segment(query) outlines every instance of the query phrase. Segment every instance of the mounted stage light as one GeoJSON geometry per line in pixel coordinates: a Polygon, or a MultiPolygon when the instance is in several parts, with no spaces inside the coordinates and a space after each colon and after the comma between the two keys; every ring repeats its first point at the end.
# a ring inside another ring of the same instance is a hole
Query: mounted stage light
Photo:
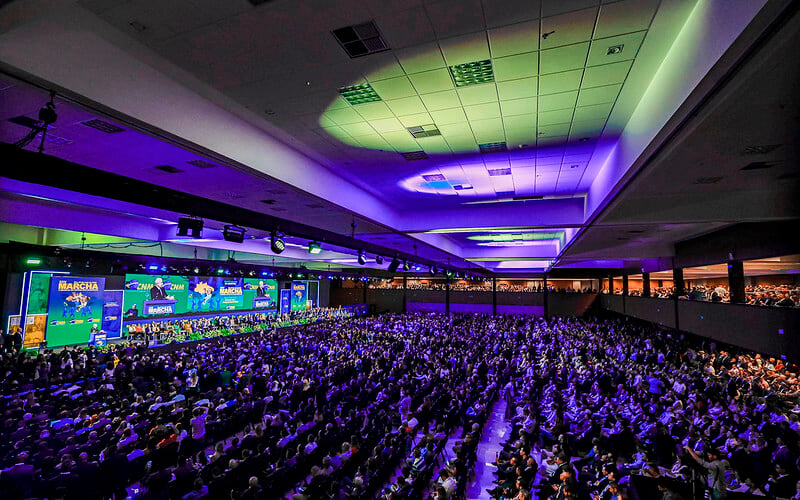
{"type": "Polygon", "coordinates": [[[375,261],[377,265],[382,265],[384,261],[384,258],[381,256],[376,254],[375,261]]]}
{"type": "Polygon", "coordinates": [[[388,267],[388,271],[391,272],[396,272],[401,263],[400,259],[395,258],[394,257],[388,267]]]}
{"type": "Polygon", "coordinates": [[[316,255],[321,253],[321,245],[319,242],[315,241],[310,241],[308,244],[308,250],[309,254],[311,254],[316,255]]]}
{"type": "Polygon", "coordinates": [[[241,243],[243,242],[246,229],[238,226],[232,225],[225,225],[222,232],[224,240],[229,241],[236,243],[241,243]]]}
{"type": "Polygon", "coordinates": [[[363,250],[360,250],[358,253],[358,263],[361,265],[365,265],[366,263],[366,258],[365,254],[363,250]]]}
{"type": "Polygon", "coordinates": [[[431,276],[435,276],[437,272],[437,269],[435,265],[433,265],[429,267],[429,272],[431,276]]]}
{"type": "Polygon", "coordinates": [[[182,237],[200,238],[204,224],[202,219],[186,217],[180,217],[178,220],[178,225],[177,236],[182,237]]]}
{"type": "Polygon", "coordinates": [[[283,239],[278,236],[277,232],[272,232],[270,238],[270,247],[272,252],[276,254],[282,253],[285,249],[285,243],[283,239]]]}
{"type": "Polygon", "coordinates": [[[405,271],[409,271],[410,269],[410,265],[407,261],[403,261],[403,270],[405,271]]]}

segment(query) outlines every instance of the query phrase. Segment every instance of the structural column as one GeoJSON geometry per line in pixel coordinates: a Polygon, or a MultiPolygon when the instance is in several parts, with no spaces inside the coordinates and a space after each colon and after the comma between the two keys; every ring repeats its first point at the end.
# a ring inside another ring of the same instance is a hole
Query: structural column
{"type": "Polygon", "coordinates": [[[402,305],[402,309],[403,313],[407,312],[407,278],[404,274],[403,279],[403,288],[402,305]]]}
{"type": "Polygon", "coordinates": [[[366,304],[367,304],[367,295],[368,281],[362,281],[363,287],[363,303],[366,304]]]}
{"type": "Polygon", "coordinates": [[[609,275],[608,278],[608,285],[609,295],[613,295],[613,276],[609,275]]]}
{"type": "Polygon", "coordinates": [[[746,303],[745,283],[744,276],[743,262],[738,260],[728,261],[728,283],[731,303],[746,303]]]}
{"type": "Polygon", "coordinates": [[[449,316],[450,312],[450,280],[451,279],[447,278],[445,284],[445,300],[446,312],[449,316]]]}
{"type": "Polygon", "coordinates": [[[492,315],[496,315],[497,313],[497,302],[496,283],[496,279],[494,276],[492,279],[492,315]]]}
{"type": "Polygon", "coordinates": [[[650,297],[650,273],[647,273],[643,272],[642,275],[642,296],[645,297],[650,297]]]}
{"type": "Polygon", "coordinates": [[[545,320],[549,321],[550,317],[549,304],[549,296],[547,282],[547,275],[544,276],[543,291],[543,311],[545,320]]]}
{"type": "Polygon", "coordinates": [[[685,291],[684,288],[683,268],[673,268],[673,278],[674,294],[676,298],[683,295],[685,291]]]}
{"type": "Polygon", "coordinates": [[[623,296],[627,296],[629,291],[628,288],[629,288],[628,283],[628,275],[623,275],[622,278],[622,292],[623,296]]]}

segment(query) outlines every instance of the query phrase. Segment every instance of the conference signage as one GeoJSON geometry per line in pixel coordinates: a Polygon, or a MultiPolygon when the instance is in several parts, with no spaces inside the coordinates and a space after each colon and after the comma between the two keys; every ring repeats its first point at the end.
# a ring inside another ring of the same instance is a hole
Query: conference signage
{"type": "Polygon", "coordinates": [[[71,277],[53,276],[50,282],[46,336],[49,347],[87,343],[89,339],[91,330],[95,324],[99,330],[102,320],[105,278],[89,277],[71,277]]]}
{"type": "Polygon", "coordinates": [[[122,319],[123,290],[105,290],[104,296],[102,326],[101,329],[109,338],[116,338],[121,336],[122,319]]]}
{"type": "Polygon", "coordinates": [[[304,310],[308,308],[307,299],[307,293],[308,283],[304,281],[302,282],[291,282],[291,310],[293,311],[304,310]]]}

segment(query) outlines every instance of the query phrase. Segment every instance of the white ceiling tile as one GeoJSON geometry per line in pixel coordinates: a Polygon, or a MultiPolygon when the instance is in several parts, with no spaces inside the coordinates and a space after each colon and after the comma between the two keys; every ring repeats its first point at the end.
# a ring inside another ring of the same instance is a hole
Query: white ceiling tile
{"type": "Polygon", "coordinates": [[[615,84],[601,87],[582,88],[579,95],[577,105],[582,106],[605,103],[608,102],[614,102],[616,99],[623,84],[615,84]]]}
{"type": "Polygon", "coordinates": [[[599,4],[599,0],[560,0],[554,1],[545,1],[542,6],[542,16],[545,17],[552,16],[578,10],[582,10],[599,4]]]}
{"type": "Polygon", "coordinates": [[[537,51],[539,47],[539,23],[537,19],[534,21],[526,22],[489,30],[489,40],[492,58],[502,57],[521,53],[537,51]]]}
{"type": "Polygon", "coordinates": [[[549,17],[542,18],[541,34],[542,38],[540,45],[542,49],[552,48],[565,45],[569,45],[590,40],[592,35],[598,10],[597,8],[590,8],[549,17]]]}
{"type": "Polygon", "coordinates": [[[498,100],[497,90],[494,83],[486,83],[488,84],[471,85],[458,88],[456,90],[463,105],[481,104],[498,100]]]}
{"type": "Polygon", "coordinates": [[[572,91],[568,92],[564,92],[555,94],[551,94],[539,97],[539,111],[550,111],[562,109],[571,109],[575,107],[576,101],[578,95],[578,91],[572,91]]]}
{"type": "Polygon", "coordinates": [[[496,83],[500,100],[508,100],[536,96],[538,92],[538,79],[534,77],[496,83]]]}
{"type": "Polygon", "coordinates": [[[371,84],[376,93],[384,100],[397,99],[417,95],[416,91],[407,77],[406,76],[378,81],[371,84]]]}
{"type": "Polygon", "coordinates": [[[530,77],[538,75],[539,71],[539,67],[538,52],[532,52],[530,53],[521,54],[494,59],[492,63],[496,82],[504,81],[530,77]]]}
{"type": "Polygon", "coordinates": [[[519,99],[505,100],[500,102],[501,112],[504,117],[529,114],[536,113],[537,109],[537,97],[528,97],[519,99]]]}
{"type": "Polygon", "coordinates": [[[580,85],[584,88],[610,85],[624,82],[626,78],[633,61],[624,61],[605,65],[586,68],[582,84],[580,85]]]}
{"type": "Polygon", "coordinates": [[[467,106],[463,107],[469,121],[480,120],[492,118],[500,118],[500,110],[499,103],[495,101],[486,103],[467,106]]]}
{"type": "Polygon", "coordinates": [[[446,91],[419,95],[428,110],[430,111],[447,109],[462,106],[458,95],[455,90],[450,90],[446,91]]]}
{"type": "Polygon", "coordinates": [[[482,9],[480,0],[443,0],[435,2],[428,3],[425,8],[438,39],[455,36],[485,29],[482,9]]]}
{"type": "Polygon", "coordinates": [[[594,38],[599,38],[648,29],[659,3],[659,0],[622,0],[622,1],[601,6],[594,38]]]}
{"type": "Polygon", "coordinates": [[[448,66],[489,59],[490,55],[486,32],[481,30],[481,32],[440,40],[439,43],[448,66]]]}
{"type": "Polygon", "coordinates": [[[483,0],[483,10],[487,27],[494,27],[507,25],[540,18],[539,17],[541,0],[483,0]]]}
{"type": "Polygon", "coordinates": [[[589,50],[589,42],[583,42],[581,43],[540,51],[540,74],[546,74],[555,73],[582,68],[586,65],[587,58],[587,54],[589,50]]]}
{"type": "Polygon", "coordinates": [[[539,91],[540,95],[545,95],[555,93],[559,93],[578,89],[581,84],[581,77],[584,70],[574,70],[565,72],[546,75],[541,76],[539,80],[539,91]]]}
{"type": "Polygon", "coordinates": [[[435,40],[435,34],[427,15],[423,9],[414,8],[403,11],[398,11],[387,13],[381,13],[375,16],[375,22],[379,30],[391,48],[395,49],[407,47],[435,40]]]}
{"type": "Polygon", "coordinates": [[[403,98],[385,101],[388,106],[396,116],[408,115],[426,112],[426,109],[421,100],[417,95],[403,98]]]}
{"type": "Polygon", "coordinates": [[[439,43],[433,42],[428,43],[393,51],[406,73],[416,73],[446,67],[445,62],[438,44],[439,43]]]}
{"type": "Polygon", "coordinates": [[[410,74],[408,76],[418,93],[424,94],[453,89],[454,87],[452,79],[449,70],[445,68],[442,68],[420,73],[410,74]]]}

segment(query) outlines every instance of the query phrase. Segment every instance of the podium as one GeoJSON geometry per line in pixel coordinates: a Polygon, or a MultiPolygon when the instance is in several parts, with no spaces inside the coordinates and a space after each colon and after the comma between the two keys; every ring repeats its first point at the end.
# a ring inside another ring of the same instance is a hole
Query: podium
{"type": "Polygon", "coordinates": [[[101,347],[107,345],[107,334],[101,331],[92,335],[92,337],[90,340],[90,345],[94,345],[96,347],[101,347]]]}
{"type": "Polygon", "coordinates": [[[260,297],[253,297],[252,308],[255,309],[264,309],[273,308],[275,304],[272,301],[271,297],[267,296],[260,297]]]}
{"type": "Polygon", "coordinates": [[[143,302],[143,316],[162,315],[168,315],[175,314],[175,306],[177,302],[176,300],[147,300],[143,302]]]}

